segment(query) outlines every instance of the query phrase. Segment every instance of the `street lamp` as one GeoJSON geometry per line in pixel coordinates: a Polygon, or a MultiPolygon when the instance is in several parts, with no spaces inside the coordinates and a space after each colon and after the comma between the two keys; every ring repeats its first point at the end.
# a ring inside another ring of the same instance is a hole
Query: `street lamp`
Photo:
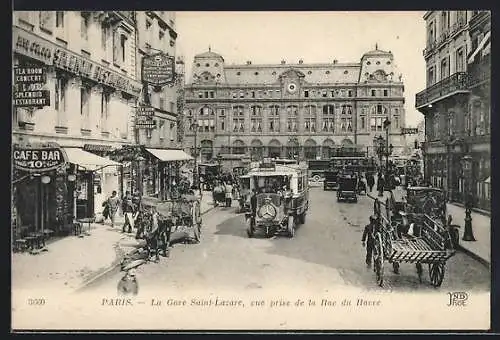
{"type": "Polygon", "coordinates": [[[198,156],[197,151],[197,135],[199,126],[197,122],[195,122],[191,124],[191,128],[194,132],[194,160],[193,179],[193,186],[197,188],[198,188],[198,180],[199,176],[198,172],[197,159],[198,156]]]}
{"type": "Polygon", "coordinates": [[[139,193],[139,194],[142,198],[143,194],[143,186],[142,167],[142,162],[146,160],[145,158],[139,155],[136,159],[138,167],[137,178],[137,186],[139,193]]]}
{"type": "Polygon", "coordinates": [[[385,149],[384,143],[384,139],[381,135],[374,137],[374,139],[373,141],[376,153],[379,159],[379,165],[381,168],[382,164],[382,157],[384,153],[384,147],[385,149]]]}
{"type": "Polygon", "coordinates": [[[465,221],[464,234],[462,240],[467,241],[476,241],[474,235],[473,236],[472,223],[471,211],[472,205],[471,189],[472,171],[472,157],[469,155],[465,155],[462,159],[462,165],[464,180],[464,194],[465,216],[465,221]]]}

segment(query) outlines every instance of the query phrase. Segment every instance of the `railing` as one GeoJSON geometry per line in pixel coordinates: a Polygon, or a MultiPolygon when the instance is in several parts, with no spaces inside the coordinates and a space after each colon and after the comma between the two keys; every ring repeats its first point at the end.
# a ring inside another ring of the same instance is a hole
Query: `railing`
{"type": "Polygon", "coordinates": [[[416,108],[426,105],[439,98],[447,96],[452,94],[457,91],[468,91],[468,76],[466,72],[458,72],[446,78],[416,94],[416,108]]]}

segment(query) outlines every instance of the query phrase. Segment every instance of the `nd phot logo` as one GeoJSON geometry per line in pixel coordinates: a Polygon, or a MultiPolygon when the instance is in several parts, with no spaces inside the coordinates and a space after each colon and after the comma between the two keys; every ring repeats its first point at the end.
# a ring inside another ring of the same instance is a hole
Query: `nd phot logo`
{"type": "Polygon", "coordinates": [[[468,293],[464,292],[448,292],[449,298],[449,303],[446,305],[452,307],[458,306],[462,307],[466,306],[466,301],[467,301],[469,297],[468,293]]]}

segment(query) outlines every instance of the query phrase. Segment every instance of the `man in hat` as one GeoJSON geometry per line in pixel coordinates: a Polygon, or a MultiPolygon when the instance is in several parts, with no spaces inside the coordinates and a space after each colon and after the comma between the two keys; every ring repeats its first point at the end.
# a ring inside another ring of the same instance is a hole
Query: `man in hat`
{"type": "Polygon", "coordinates": [[[138,283],[137,281],[135,269],[129,269],[119,282],[117,287],[118,293],[118,295],[137,295],[138,293],[138,283]]]}
{"type": "Polygon", "coordinates": [[[377,218],[375,215],[371,215],[373,216],[370,216],[370,222],[369,224],[365,226],[364,231],[362,237],[362,246],[365,247],[366,245],[366,257],[365,261],[367,266],[370,267],[371,265],[372,254],[374,246],[374,234],[376,230],[376,224],[377,218]]]}

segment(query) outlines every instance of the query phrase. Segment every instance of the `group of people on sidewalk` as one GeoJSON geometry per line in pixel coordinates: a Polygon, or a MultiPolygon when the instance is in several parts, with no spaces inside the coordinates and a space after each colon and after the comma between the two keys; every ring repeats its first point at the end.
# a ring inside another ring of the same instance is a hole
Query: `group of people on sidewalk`
{"type": "Polygon", "coordinates": [[[118,195],[116,191],[113,191],[111,196],[103,202],[103,208],[104,206],[103,215],[103,222],[105,222],[108,218],[111,222],[111,226],[114,227],[115,225],[115,219],[118,212],[121,208],[125,221],[122,227],[122,232],[131,233],[135,225],[135,221],[137,217],[139,212],[140,202],[140,196],[137,191],[133,196],[130,191],[126,191],[125,195],[121,199],[118,195]]]}

